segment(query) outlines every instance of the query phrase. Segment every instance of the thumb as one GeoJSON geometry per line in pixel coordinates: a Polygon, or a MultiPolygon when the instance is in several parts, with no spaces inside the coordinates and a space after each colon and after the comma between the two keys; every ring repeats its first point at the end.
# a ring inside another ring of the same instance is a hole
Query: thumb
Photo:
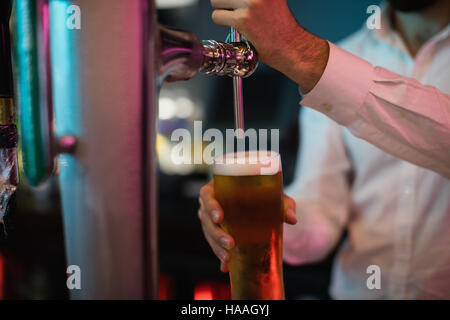
{"type": "Polygon", "coordinates": [[[286,195],[284,195],[284,222],[288,223],[289,224],[294,225],[297,223],[296,210],[296,205],[294,200],[290,197],[286,195]]]}

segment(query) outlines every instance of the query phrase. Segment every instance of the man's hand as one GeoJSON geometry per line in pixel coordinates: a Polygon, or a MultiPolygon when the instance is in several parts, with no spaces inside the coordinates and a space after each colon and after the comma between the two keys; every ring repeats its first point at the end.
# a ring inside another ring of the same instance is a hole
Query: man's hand
{"type": "Polygon", "coordinates": [[[324,71],[328,61],[329,47],[327,42],[309,33],[297,24],[289,9],[285,0],[211,0],[211,4],[215,9],[212,14],[213,21],[219,25],[232,26],[245,36],[255,47],[262,61],[283,73],[294,81],[299,84],[304,94],[309,92],[319,81],[324,71]]]}
{"type": "MultiPolygon", "coordinates": [[[[215,198],[213,179],[210,182],[201,188],[199,200],[200,206],[198,213],[199,218],[201,222],[204,235],[216,256],[221,260],[221,266],[220,268],[222,272],[228,272],[228,263],[230,258],[228,250],[234,247],[234,239],[221,228],[220,225],[224,218],[224,212],[215,198]]],[[[295,201],[291,198],[285,195],[284,198],[284,206],[285,222],[293,225],[297,223],[297,220],[295,212],[295,201]]]]}

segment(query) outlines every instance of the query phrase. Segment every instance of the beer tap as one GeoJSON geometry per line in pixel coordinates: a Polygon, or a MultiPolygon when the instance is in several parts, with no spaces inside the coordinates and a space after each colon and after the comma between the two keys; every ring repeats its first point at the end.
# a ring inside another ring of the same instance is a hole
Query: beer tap
{"type": "Polygon", "coordinates": [[[237,138],[243,138],[244,126],[243,103],[243,93],[242,78],[248,77],[256,70],[258,63],[258,57],[253,46],[247,42],[241,41],[241,35],[232,27],[231,32],[225,43],[212,40],[200,42],[194,34],[188,32],[172,30],[164,27],[160,27],[160,42],[161,62],[159,70],[159,83],[165,80],[170,82],[180,80],[186,80],[191,78],[196,75],[199,71],[209,75],[213,74],[221,76],[225,75],[233,77],[234,119],[235,129],[240,129],[237,133],[237,138]]]}
{"type": "Polygon", "coordinates": [[[246,42],[241,42],[239,35],[231,37],[231,43],[210,40],[200,41],[197,36],[190,32],[175,30],[160,26],[159,49],[160,54],[159,77],[160,82],[165,80],[170,82],[189,79],[201,72],[207,75],[230,76],[236,79],[248,77],[256,70],[258,63],[258,57],[253,46],[246,42]]]}
{"type": "Polygon", "coordinates": [[[71,291],[72,298],[128,298],[157,298],[158,261],[157,242],[157,179],[156,170],[157,98],[161,84],[165,81],[187,80],[198,74],[234,77],[236,108],[240,109],[236,122],[238,128],[242,126],[242,78],[250,76],[257,67],[258,59],[255,49],[237,35],[224,42],[212,40],[200,41],[194,33],[167,28],[157,23],[155,0],[16,0],[14,31],[15,79],[19,107],[22,166],[26,180],[32,186],[39,186],[52,175],[57,164],[63,211],[68,264],[81,267],[85,279],[83,290],[71,291]],[[105,28],[104,19],[108,19],[112,22],[105,28]]]}

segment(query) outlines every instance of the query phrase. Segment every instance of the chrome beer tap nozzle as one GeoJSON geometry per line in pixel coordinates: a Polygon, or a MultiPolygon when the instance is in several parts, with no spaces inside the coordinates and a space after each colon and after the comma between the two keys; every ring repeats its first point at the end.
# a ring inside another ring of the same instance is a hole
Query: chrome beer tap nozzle
{"type": "Polygon", "coordinates": [[[258,64],[258,57],[255,49],[250,43],[244,42],[234,42],[228,43],[211,40],[200,41],[194,34],[189,32],[171,29],[160,26],[157,44],[159,48],[159,78],[161,82],[165,80],[170,82],[190,79],[199,72],[221,76],[226,75],[232,77],[248,77],[254,72],[258,64]]]}
{"type": "Polygon", "coordinates": [[[239,42],[225,43],[212,40],[203,41],[204,53],[204,60],[202,69],[205,74],[225,75],[242,77],[244,78],[249,76],[256,70],[258,63],[258,58],[256,51],[252,45],[245,42],[239,42]]]}

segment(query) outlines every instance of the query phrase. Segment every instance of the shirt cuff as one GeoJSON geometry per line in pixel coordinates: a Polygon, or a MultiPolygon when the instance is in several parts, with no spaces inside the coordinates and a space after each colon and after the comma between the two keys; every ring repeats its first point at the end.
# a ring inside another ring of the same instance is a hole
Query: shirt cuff
{"type": "Polygon", "coordinates": [[[304,95],[301,104],[314,109],[326,115],[342,125],[348,126],[355,122],[358,118],[358,110],[362,105],[375,77],[375,71],[372,65],[368,62],[344,50],[329,42],[330,50],[328,62],[324,72],[321,78],[314,88],[308,93],[304,95]]]}

